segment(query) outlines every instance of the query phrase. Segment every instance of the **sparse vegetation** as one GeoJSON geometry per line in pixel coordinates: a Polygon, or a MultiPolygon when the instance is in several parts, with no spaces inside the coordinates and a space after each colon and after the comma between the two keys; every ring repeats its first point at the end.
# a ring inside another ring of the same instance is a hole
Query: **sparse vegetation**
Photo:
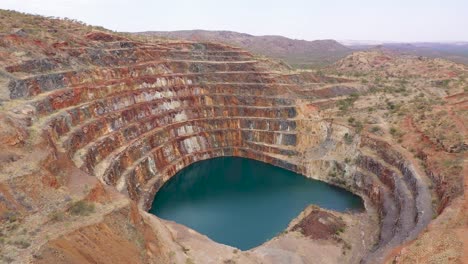
{"type": "Polygon", "coordinates": [[[352,246],[350,244],[345,242],[344,246],[345,250],[351,250],[352,246]]]}
{"type": "Polygon", "coordinates": [[[16,221],[17,221],[18,217],[18,213],[14,211],[8,210],[4,212],[3,213],[1,217],[2,220],[6,220],[8,222],[12,223],[16,221]]]}
{"type": "Polygon", "coordinates": [[[363,125],[361,121],[357,120],[355,121],[354,121],[352,125],[356,130],[357,133],[360,133],[362,130],[363,129],[363,125]]]}
{"type": "Polygon", "coordinates": [[[65,216],[64,212],[56,210],[56,211],[51,212],[49,215],[49,219],[54,222],[56,222],[63,221],[65,217],[65,216]]]}
{"type": "Polygon", "coordinates": [[[353,143],[353,136],[348,133],[345,133],[343,137],[345,143],[349,145],[353,143]]]}
{"type": "Polygon", "coordinates": [[[340,228],[336,229],[335,234],[338,235],[344,232],[345,231],[345,227],[338,227],[340,228]]]}
{"type": "Polygon", "coordinates": [[[380,132],[381,130],[382,129],[378,126],[373,126],[370,128],[370,132],[375,133],[373,134],[380,132]]]}
{"type": "Polygon", "coordinates": [[[354,93],[352,94],[346,98],[339,101],[337,103],[339,110],[344,111],[348,110],[348,109],[353,107],[354,103],[359,97],[359,95],[354,93]]]}
{"type": "Polygon", "coordinates": [[[24,249],[25,249],[29,247],[31,245],[30,242],[25,239],[18,239],[20,240],[16,240],[11,243],[19,248],[24,249]]]}
{"type": "Polygon", "coordinates": [[[190,249],[183,246],[182,245],[182,249],[184,253],[186,253],[190,251],[190,249]]]}
{"type": "Polygon", "coordinates": [[[89,202],[82,200],[78,201],[77,201],[71,204],[69,210],[72,215],[87,216],[95,212],[95,207],[94,203],[89,202]]]}

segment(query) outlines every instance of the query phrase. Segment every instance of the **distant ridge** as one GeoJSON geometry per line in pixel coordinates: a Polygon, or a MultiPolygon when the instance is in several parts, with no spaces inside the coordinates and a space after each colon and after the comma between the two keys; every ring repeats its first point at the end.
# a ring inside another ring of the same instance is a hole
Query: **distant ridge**
{"type": "Polygon", "coordinates": [[[354,50],[379,50],[396,52],[400,54],[405,54],[429,57],[434,58],[442,58],[461,63],[468,64],[468,42],[461,41],[453,42],[407,42],[409,43],[400,42],[356,41],[341,41],[339,42],[354,50]]]}
{"type": "Polygon", "coordinates": [[[319,40],[311,41],[292,39],[281,36],[255,36],[243,33],[228,31],[184,30],[186,31],[152,31],[137,33],[145,35],[156,36],[165,38],[190,40],[219,42],[228,44],[246,49],[253,53],[283,60],[293,66],[304,68],[321,66],[330,64],[350,54],[353,50],[345,46],[334,40],[319,40]]]}

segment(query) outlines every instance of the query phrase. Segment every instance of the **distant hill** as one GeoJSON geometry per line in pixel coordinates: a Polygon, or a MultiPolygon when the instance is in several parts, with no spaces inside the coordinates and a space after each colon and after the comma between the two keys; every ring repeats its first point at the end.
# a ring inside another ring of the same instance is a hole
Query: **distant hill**
{"type": "Polygon", "coordinates": [[[291,65],[295,67],[306,68],[327,65],[332,63],[352,53],[353,50],[341,44],[334,40],[320,40],[310,41],[291,39],[280,36],[257,36],[229,31],[186,30],[188,31],[160,31],[142,32],[137,34],[156,36],[165,38],[204,41],[220,42],[243,48],[253,53],[283,60],[291,65]]]}
{"type": "Polygon", "coordinates": [[[402,54],[406,54],[429,57],[436,58],[443,58],[457,62],[461,63],[468,64],[468,42],[439,43],[435,42],[417,42],[415,43],[382,43],[378,45],[369,45],[365,44],[357,45],[350,45],[347,47],[357,50],[370,50],[374,49],[383,50],[387,50],[395,52],[402,54]]]}

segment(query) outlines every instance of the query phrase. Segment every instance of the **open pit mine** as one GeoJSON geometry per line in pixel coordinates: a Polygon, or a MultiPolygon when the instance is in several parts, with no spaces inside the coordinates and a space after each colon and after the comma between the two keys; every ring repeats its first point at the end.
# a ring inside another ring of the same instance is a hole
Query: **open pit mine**
{"type": "Polygon", "coordinates": [[[447,61],[373,52],[358,52],[323,70],[292,70],[283,64],[224,44],[168,40],[113,32],[67,20],[53,19],[0,10],[0,262],[13,263],[393,263],[462,263],[467,238],[466,205],[463,194],[466,187],[466,138],[467,100],[466,80],[468,67],[447,61]],[[248,158],[274,165],[345,189],[361,197],[365,209],[357,212],[338,212],[311,205],[296,217],[283,232],[258,247],[244,251],[218,243],[184,225],[161,219],[148,212],[158,190],[179,171],[198,161],[229,156],[248,158]],[[450,122],[449,132],[437,133],[445,122],[450,122]],[[390,92],[385,89],[399,89],[404,86],[404,92],[390,92]]]}

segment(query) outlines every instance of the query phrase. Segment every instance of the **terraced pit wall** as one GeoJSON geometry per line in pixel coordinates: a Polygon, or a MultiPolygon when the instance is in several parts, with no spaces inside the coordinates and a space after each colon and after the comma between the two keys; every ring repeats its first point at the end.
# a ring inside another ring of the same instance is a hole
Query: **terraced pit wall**
{"type": "Polygon", "coordinates": [[[25,112],[31,127],[42,130],[44,136],[56,149],[56,153],[65,153],[77,167],[127,195],[144,209],[148,209],[158,189],[181,169],[197,161],[222,156],[238,156],[262,161],[346,188],[362,196],[368,208],[377,208],[381,224],[380,238],[373,250],[364,258],[364,263],[379,260],[394,247],[416,236],[427,224],[431,218],[430,196],[426,186],[412,168],[390,145],[373,138],[361,138],[349,128],[322,117],[316,107],[310,107],[314,100],[331,98],[335,94],[350,94],[354,89],[335,87],[326,90],[319,87],[329,79],[311,74],[288,74],[271,71],[247,52],[218,44],[183,42],[167,42],[155,44],[140,43],[103,33],[92,33],[87,35],[90,44],[78,48],[58,45],[54,49],[62,55],[54,59],[40,59],[9,66],[5,68],[14,77],[8,85],[10,97],[20,103],[15,112],[25,112]],[[353,138],[352,143],[344,143],[344,134],[353,138]],[[72,65],[87,65],[76,70],[72,65]]]}

